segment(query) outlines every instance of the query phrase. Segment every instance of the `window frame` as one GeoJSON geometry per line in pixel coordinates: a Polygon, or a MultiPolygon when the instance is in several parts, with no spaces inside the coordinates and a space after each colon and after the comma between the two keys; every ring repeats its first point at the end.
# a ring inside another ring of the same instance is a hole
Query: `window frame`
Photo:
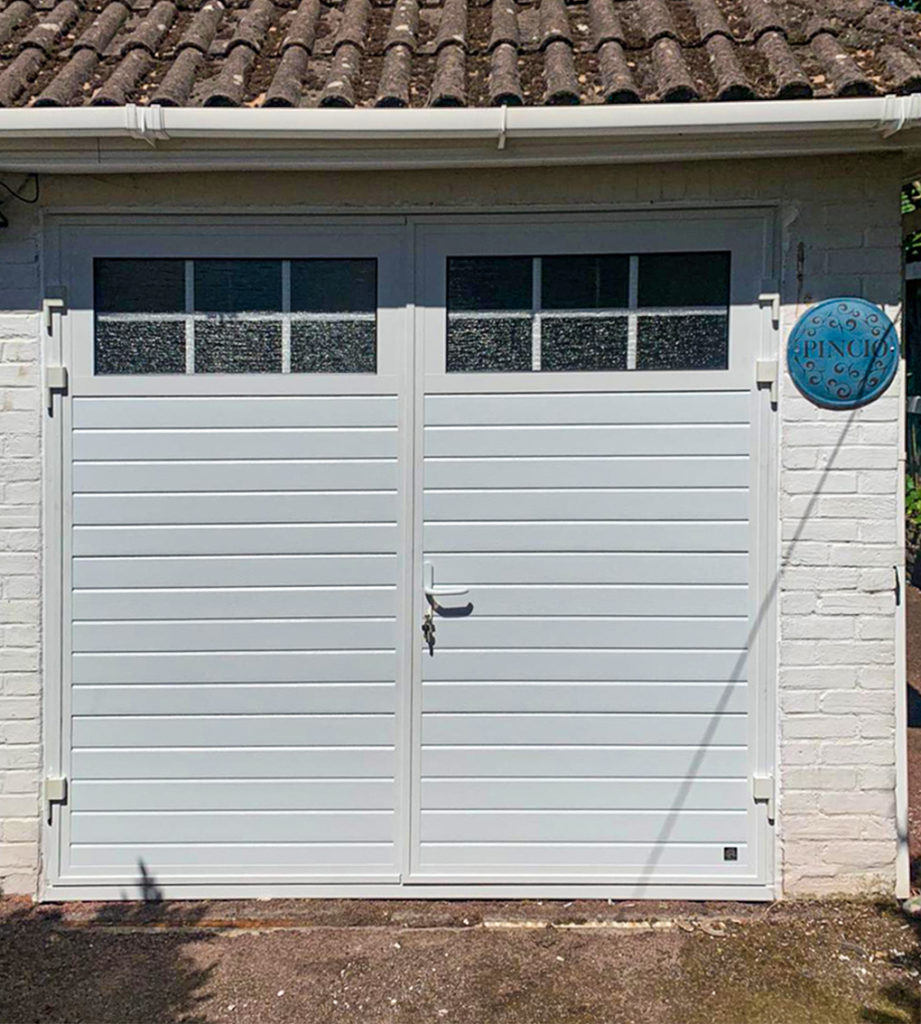
{"type": "MultiPolygon", "coordinates": [[[[148,376],[150,372],[105,374],[98,371],[98,328],[101,323],[135,322],[142,323],[180,323],[184,329],[184,371],[175,375],[214,375],[222,373],[281,374],[338,372],[291,370],[293,325],[302,322],[371,322],[374,326],[374,351],[376,368],[378,351],[378,321],[377,294],[378,260],[372,257],[316,257],[256,259],[249,257],[230,256],[219,260],[225,263],[269,262],[278,264],[278,309],[244,310],[211,310],[198,304],[198,276],[199,265],[210,261],[211,257],[181,259],[183,266],[183,284],[182,309],[158,312],[143,312],[94,309],[93,367],[95,376],[148,376]],[[373,309],[369,311],[306,311],[292,308],[292,264],[311,262],[370,262],[373,267],[375,299],[373,309]],[[266,323],[279,325],[279,370],[236,370],[214,371],[197,368],[198,339],[197,324],[221,325],[226,324],[242,324],[266,323]]],[[[119,257],[93,257],[94,296],[98,297],[98,263],[116,262],[119,257]]],[[[352,370],[339,372],[353,374],[378,372],[374,370],[352,370]]],[[[154,376],[165,377],[174,375],[167,372],[154,372],[154,376]]],[[[152,258],[142,262],[157,263],[160,259],[152,258]]]]}
{"type": "Polygon", "coordinates": [[[186,221],[163,219],[120,229],[112,224],[87,224],[65,229],[57,278],[68,282],[68,314],[63,323],[74,392],[83,395],[181,395],[395,393],[407,370],[409,322],[406,298],[410,285],[407,237],[403,219],[381,217],[347,222],[295,222],[228,225],[224,223],[196,224],[193,230],[186,221]],[[164,259],[269,259],[276,260],[370,258],[377,260],[377,372],[214,373],[156,374],[93,374],[95,341],[94,260],[103,258],[164,259]]]}
{"type": "Polygon", "coordinates": [[[486,219],[429,221],[418,228],[416,261],[417,331],[423,338],[423,371],[425,392],[607,391],[716,390],[753,387],[755,361],[761,353],[763,332],[770,327],[759,299],[770,273],[770,222],[763,209],[750,207],[726,211],[640,212],[602,217],[579,216],[545,219],[526,225],[512,216],[486,219]],[[631,254],[730,252],[729,329],[729,366],[725,369],[664,370],[540,371],[448,372],[446,366],[447,317],[446,262],[449,257],[502,256],[546,256],[626,253],[631,254]]]}
{"type": "MultiPolygon", "coordinates": [[[[482,371],[452,368],[448,366],[452,323],[467,320],[525,321],[529,325],[531,337],[530,371],[536,373],[634,372],[638,371],[640,325],[643,321],[668,318],[709,317],[725,319],[727,363],[729,356],[729,322],[732,251],[697,250],[687,252],[687,257],[726,256],[729,271],[725,306],[699,305],[645,306],[640,304],[641,262],[644,256],[657,256],[657,253],[600,252],[574,254],[573,258],[622,258],[626,264],[626,304],[617,306],[579,307],[547,307],[544,302],[544,261],[560,258],[555,254],[531,255],[520,257],[446,257],[446,345],[445,368],[447,373],[503,373],[526,372],[496,368],[482,371]],[[529,310],[512,307],[493,309],[451,309],[450,300],[451,263],[456,259],[503,259],[530,260],[531,298],[529,310]],[[590,321],[624,321],[624,365],[597,370],[578,367],[556,371],[546,371],[543,366],[543,341],[545,324],[563,320],[590,321]]],[[[701,372],[708,369],[718,371],[729,367],[703,367],[691,366],[655,368],[655,372],[701,372]]]]}

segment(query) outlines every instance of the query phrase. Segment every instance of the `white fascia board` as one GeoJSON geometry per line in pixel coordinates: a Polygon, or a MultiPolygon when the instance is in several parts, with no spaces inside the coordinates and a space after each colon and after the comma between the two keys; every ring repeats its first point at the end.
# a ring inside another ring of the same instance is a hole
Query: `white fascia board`
{"type": "Polygon", "coordinates": [[[921,149],[921,95],[899,97],[686,104],[446,109],[335,109],[104,107],[0,109],[0,169],[51,172],[303,168],[477,166],[580,162],[588,163],[805,154],[822,154],[921,149]]]}

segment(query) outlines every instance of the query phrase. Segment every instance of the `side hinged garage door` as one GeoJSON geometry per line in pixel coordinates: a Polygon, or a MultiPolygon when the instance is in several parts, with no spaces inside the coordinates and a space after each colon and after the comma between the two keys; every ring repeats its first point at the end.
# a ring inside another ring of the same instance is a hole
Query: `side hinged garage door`
{"type": "Polygon", "coordinates": [[[398,880],[401,825],[397,680],[408,671],[399,603],[405,566],[406,461],[403,454],[406,349],[404,229],[369,225],[308,231],[275,225],[229,231],[152,226],[140,234],[84,228],[65,254],[72,398],[63,405],[64,484],[62,745],[58,757],[70,787],[52,852],[58,885],[119,887],[130,896],[151,888],[195,894],[202,883],[270,892],[297,882],[392,884],[398,880]]]}
{"type": "Polygon", "coordinates": [[[770,308],[758,303],[770,270],[769,217],[758,211],[537,220],[270,222],[228,228],[157,220],[114,228],[71,220],[55,229],[68,310],[47,345],[72,371],[67,398],[55,398],[48,425],[49,530],[49,631],[46,771],[69,787],[46,827],[46,896],[301,894],[770,896],[771,830],[752,783],[771,771],[773,412],[754,370],[774,345],[770,308]]]}
{"type": "Polygon", "coordinates": [[[771,465],[769,395],[756,389],[755,362],[771,342],[770,312],[759,308],[768,248],[764,218],[744,213],[722,217],[646,217],[604,225],[574,221],[524,229],[518,222],[426,227],[420,233],[417,259],[424,358],[420,379],[421,502],[417,522],[417,557],[424,568],[415,611],[421,621],[431,612],[436,631],[419,647],[414,726],[413,881],[451,883],[597,883],[627,893],[759,890],[770,878],[766,811],[753,800],[753,779],[769,761],[765,660],[770,652],[771,465]]]}

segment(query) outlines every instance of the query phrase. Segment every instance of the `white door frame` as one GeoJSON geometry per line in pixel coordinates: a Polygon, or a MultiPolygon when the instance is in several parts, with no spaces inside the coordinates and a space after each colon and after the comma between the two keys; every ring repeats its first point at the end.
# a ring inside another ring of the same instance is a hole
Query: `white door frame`
{"type": "MultiPolygon", "coordinates": [[[[239,247],[218,255],[307,256],[305,236],[381,230],[401,237],[396,247],[407,264],[426,233],[452,227],[485,238],[492,227],[514,232],[522,227],[522,214],[466,215],[444,210],[430,215],[250,215],[193,216],[174,214],[103,216],[78,213],[49,214],[44,223],[44,285],[46,297],[71,284],[70,252],[93,237],[144,239],[142,245],[126,246],[124,255],[152,255],[181,238],[178,250],[188,256],[215,254],[207,238],[217,235],[234,238],[239,247]]],[[[69,719],[65,699],[68,687],[63,650],[65,574],[69,546],[63,524],[71,519],[64,486],[65,444],[69,423],[69,400],[58,395],[43,416],[43,687],[44,775],[60,774],[69,719]]],[[[752,592],[759,597],[762,641],[758,649],[758,714],[750,716],[752,758],[756,771],[771,774],[775,766],[776,574],[778,570],[777,503],[778,421],[766,391],[759,391],[756,430],[762,444],[754,465],[753,491],[762,541],[753,555],[752,592]]],[[[421,429],[425,376],[419,339],[424,337],[426,309],[416,309],[413,290],[407,287],[405,308],[412,316],[417,342],[406,346],[406,378],[417,382],[400,400],[407,447],[403,452],[410,514],[404,518],[403,549],[414,553],[400,570],[405,593],[402,634],[408,638],[412,663],[412,686],[405,686],[400,731],[403,813],[408,815],[415,765],[411,752],[420,652],[416,642],[421,576],[420,493],[422,448],[416,436],[421,429]]],[[[371,883],[359,887],[364,897],[610,897],[771,899],[776,891],[775,840],[762,804],[764,840],[759,851],[758,883],[735,886],[704,884],[652,885],[643,893],[631,885],[509,882],[494,884],[425,880],[409,886],[371,883]]],[[[731,222],[757,230],[764,280],[775,277],[776,208],[756,206],[674,208],[665,210],[543,211],[531,218],[540,231],[551,230],[554,243],[546,251],[563,250],[561,231],[569,230],[570,246],[590,233],[655,226],[657,234],[676,224],[731,222]]],[[[109,882],[72,884],[61,879],[59,808],[55,808],[52,823],[43,815],[41,897],[47,899],[137,898],[109,882]]],[[[356,886],[334,884],[252,885],[244,883],[187,885],[165,891],[166,897],[356,896],[356,886]]],[[[53,318],[50,332],[42,328],[43,365],[66,362],[73,332],[72,312],[53,318]]],[[[777,358],[778,334],[768,309],[760,311],[760,358],[777,358]]],[[[301,379],[281,387],[248,387],[245,393],[324,393],[322,381],[310,392],[301,379]]],[[[410,850],[418,830],[404,817],[404,881],[411,879],[410,850]]],[[[138,378],[133,393],[193,393],[183,380],[174,391],[138,378]]],[[[661,373],[644,385],[642,372],[630,371],[622,386],[633,390],[663,386],[661,373]]],[[[240,382],[229,381],[213,393],[240,394],[240,382]]],[[[611,374],[598,374],[597,386],[612,390],[611,374]]],[[[701,372],[692,376],[689,389],[700,390],[701,372]]],[[[754,366],[739,369],[752,382],[754,366]]],[[[571,388],[585,391],[585,382],[571,388]]],[[[632,241],[631,250],[645,247],[632,241]]]]}

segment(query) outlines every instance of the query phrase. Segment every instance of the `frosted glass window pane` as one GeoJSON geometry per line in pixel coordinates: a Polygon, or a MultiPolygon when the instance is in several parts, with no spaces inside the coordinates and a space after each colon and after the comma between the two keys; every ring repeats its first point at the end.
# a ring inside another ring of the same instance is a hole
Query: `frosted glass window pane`
{"type": "Polygon", "coordinates": [[[450,318],[448,323],[446,363],[448,372],[510,372],[531,370],[531,319],[472,318],[450,318]]]}
{"type": "Polygon", "coordinates": [[[311,373],[376,373],[376,325],[374,321],[366,320],[319,321],[294,322],[291,329],[291,371],[311,373]]]}
{"type": "Polygon", "coordinates": [[[94,264],[94,305],[97,313],[181,313],[184,309],[184,261],[177,259],[95,259],[94,264]]]}
{"type": "Polygon", "coordinates": [[[116,321],[96,320],[94,367],[96,374],[176,374],[185,372],[185,328],[181,322],[131,321],[116,321]]]}
{"type": "Polygon", "coordinates": [[[447,290],[449,312],[460,311],[488,312],[493,311],[529,311],[532,307],[532,259],[528,257],[453,257],[448,259],[447,290]]]}
{"type": "Polygon", "coordinates": [[[195,324],[195,373],[280,373],[282,369],[282,328],[280,323],[260,321],[247,322],[218,320],[213,322],[199,322],[195,324]]]}
{"type": "Polygon", "coordinates": [[[728,368],[728,316],[652,316],[639,317],[637,345],[637,369],[654,370],[699,370],[728,368]]]}
{"type": "Polygon", "coordinates": [[[372,313],[377,311],[376,259],[311,259],[291,261],[291,310],[298,312],[313,312],[372,313]]]}
{"type": "Polygon", "coordinates": [[[194,261],[194,307],[196,311],[233,313],[244,312],[279,312],[281,308],[281,260],[229,259],[207,259],[194,261]]]}
{"type": "Polygon", "coordinates": [[[588,317],[543,318],[541,334],[541,370],[546,371],[598,371],[626,369],[628,325],[626,316],[608,318],[588,317]]]}
{"type": "Polygon", "coordinates": [[[541,286],[542,308],[547,309],[624,309],[628,306],[629,284],[629,255],[590,255],[586,256],[551,256],[542,258],[541,286]]]}
{"type": "Polygon", "coordinates": [[[638,298],[639,307],[703,307],[710,306],[728,309],[730,292],[730,254],[726,252],[689,252],[683,253],[646,254],[639,256],[638,298]]]}

